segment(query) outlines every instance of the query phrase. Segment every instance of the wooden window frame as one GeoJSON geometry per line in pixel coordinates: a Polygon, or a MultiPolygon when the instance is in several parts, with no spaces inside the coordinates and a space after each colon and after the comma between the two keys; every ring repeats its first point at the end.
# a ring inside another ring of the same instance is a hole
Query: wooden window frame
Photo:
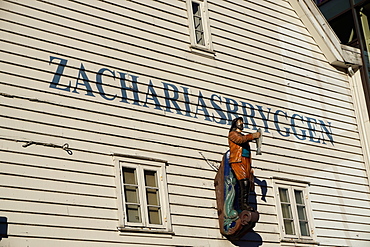
{"type": "Polygon", "coordinates": [[[276,205],[279,227],[281,242],[302,243],[307,243],[316,245],[320,245],[316,240],[316,236],[313,218],[312,213],[312,209],[310,204],[309,193],[309,183],[302,181],[292,180],[281,178],[273,178],[276,205]],[[287,189],[290,200],[291,209],[293,218],[295,234],[287,234],[285,229],[282,208],[280,199],[279,188],[287,189]],[[309,236],[304,236],[300,233],[299,220],[297,209],[297,204],[294,193],[296,189],[303,192],[303,198],[307,220],[308,226],[309,236]]]}
{"type": "Polygon", "coordinates": [[[204,55],[214,56],[213,45],[212,46],[211,33],[208,10],[207,0],[186,0],[187,7],[188,13],[188,18],[190,33],[190,39],[191,43],[190,48],[192,52],[196,52],[201,53],[204,55]],[[192,6],[193,2],[199,4],[201,12],[201,21],[203,29],[203,36],[205,44],[203,45],[197,43],[196,38],[196,29],[194,23],[193,7],[192,6]]]}
{"type": "Polygon", "coordinates": [[[166,175],[166,161],[153,159],[145,157],[134,156],[117,154],[113,154],[116,171],[116,176],[117,194],[119,218],[119,224],[118,229],[121,231],[143,231],[159,233],[167,233],[172,234],[172,228],[170,219],[168,195],[166,175]],[[126,208],[125,193],[123,178],[123,167],[136,169],[137,173],[138,191],[139,203],[141,208],[140,212],[141,216],[141,222],[129,222],[128,220],[126,208]],[[158,197],[160,204],[161,220],[161,224],[149,224],[149,216],[147,207],[146,188],[144,174],[144,170],[155,171],[156,175],[158,190],[158,197]]]}

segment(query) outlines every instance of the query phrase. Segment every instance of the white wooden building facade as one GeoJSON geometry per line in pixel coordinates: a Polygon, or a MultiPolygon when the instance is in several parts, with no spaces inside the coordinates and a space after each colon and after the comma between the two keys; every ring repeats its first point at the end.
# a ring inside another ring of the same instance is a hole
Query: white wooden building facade
{"type": "Polygon", "coordinates": [[[80,0],[62,1],[46,0],[34,1],[2,0],[0,4],[1,17],[0,102],[1,123],[0,134],[0,246],[100,246],[188,246],[352,246],[361,247],[370,246],[369,135],[369,121],[364,113],[356,50],[341,46],[311,0],[250,0],[148,0],[92,1],[80,0]],[[227,150],[228,122],[239,115],[245,119],[245,132],[254,132],[261,127],[264,133],[263,156],[253,156],[253,165],[256,178],[256,190],[252,197],[253,206],[260,212],[260,219],[253,231],[238,242],[230,242],[220,234],[218,222],[213,179],[216,173],[206,162],[217,165],[227,150]]]}

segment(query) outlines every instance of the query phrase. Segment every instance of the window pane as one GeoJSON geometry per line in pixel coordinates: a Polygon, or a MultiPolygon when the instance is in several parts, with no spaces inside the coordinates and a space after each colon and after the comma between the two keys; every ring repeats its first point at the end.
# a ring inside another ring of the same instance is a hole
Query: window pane
{"type": "Polygon", "coordinates": [[[158,194],[158,190],[154,189],[147,189],[147,204],[150,205],[155,206],[159,206],[160,204],[159,205],[158,194]]]}
{"type": "Polygon", "coordinates": [[[126,202],[133,203],[137,203],[139,202],[138,197],[138,188],[133,186],[125,186],[124,188],[125,198],[126,202]]]}
{"type": "Polygon", "coordinates": [[[195,34],[196,32],[196,40],[197,44],[204,45],[203,32],[196,31],[195,34]]]}
{"type": "Polygon", "coordinates": [[[130,222],[137,222],[135,223],[141,222],[140,211],[140,206],[138,205],[126,205],[127,217],[127,221],[130,222]]]}
{"type": "Polygon", "coordinates": [[[157,187],[156,175],[156,171],[152,171],[146,170],[144,171],[145,177],[145,182],[146,186],[155,187],[157,187]]]}
{"type": "Polygon", "coordinates": [[[278,188],[280,201],[282,218],[284,227],[284,231],[286,235],[294,235],[292,236],[286,236],[288,239],[292,237],[297,238],[310,236],[310,231],[307,210],[307,205],[305,205],[307,198],[305,198],[305,190],[299,187],[290,186],[288,187],[282,187],[278,188]]]}
{"type": "Polygon", "coordinates": [[[123,167],[123,180],[124,184],[135,184],[135,185],[137,184],[136,175],[136,169],[132,168],[123,167]]]}
{"type": "Polygon", "coordinates": [[[201,15],[200,8],[200,4],[195,2],[192,2],[192,4],[193,16],[198,17],[202,16],[201,15]]]}
{"type": "Polygon", "coordinates": [[[285,233],[290,235],[294,235],[295,233],[295,229],[292,212],[291,205],[289,197],[288,189],[284,188],[279,188],[279,194],[281,206],[282,213],[283,217],[285,233]]]}
{"type": "Polygon", "coordinates": [[[160,209],[156,207],[148,207],[149,215],[149,223],[152,224],[162,224],[161,221],[160,209]]]}
{"type": "Polygon", "coordinates": [[[283,202],[289,202],[288,189],[280,188],[279,189],[280,201],[283,202]]]}
{"type": "Polygon", "coordinates": [[[304,236],[310,236],[309,232],[308,223],[309,222],[303,221],[300,222],[300,227],[301,235],[304,236]]]}
{"type": "Polygon", "coordinates": [[[204,34],[202,20],[200,4],[195,2],[192,2],[193,15],[193,19],[195,31],[195,35],[196,43],[201,45],[205,45],[204,34]]]}
{"type": "Polygon", "coordinates": [[[298,204],[304,204],[303,197],[303,192],[298,190],[294,190],[296,202],[298,204]]]}
{"type": "Polygon", "coordinates": [[[307,219],[305,206],[297,206],[298,217],[300,221],[301,220],[306,221],[307,219]]]}
{"type": "Polygon", "coordinates": [[[202,28],[201,18],[199,17],[194,16],[194,21],[195,29],[197,30],[201,30],[202,28]]]}
{"type": "Polygon", "coordinates": [[[292,220],[284,220],[284,226],[286,234],[293,235],[295,234],[294,229],[294,225],[292,220]]]}
{"type": "Polygon", "coordinates": [[[282,212],[283,214],[283,218],[286,219],[286,218],[291,219],[292,217],[291,208],[289,204],[281,204],[282,212]]]}

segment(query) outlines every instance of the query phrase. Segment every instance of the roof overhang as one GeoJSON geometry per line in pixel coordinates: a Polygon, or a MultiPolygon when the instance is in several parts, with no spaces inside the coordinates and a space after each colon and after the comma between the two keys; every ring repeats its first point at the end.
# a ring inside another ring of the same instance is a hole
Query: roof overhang
{"type": "Polygon", "coordinates": [[[311,0],[287,0],[291,5],[317,43],[331,65],[341,68],[346,69],[350,67],[355,70],[362,65],[361,54],[359,49],[353,47],[347,46],[341,44],[339,39],[315,3],[311,0]]]}

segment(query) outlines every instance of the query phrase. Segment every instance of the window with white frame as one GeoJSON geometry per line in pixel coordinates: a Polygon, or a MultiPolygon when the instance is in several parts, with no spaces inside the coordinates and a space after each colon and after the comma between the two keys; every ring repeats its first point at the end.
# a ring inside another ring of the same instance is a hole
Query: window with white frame
{"type": "Polygon", "coordinates": [[[119,230],[123,230],[138,229],[154,231],[170,231],[170,225],[168,199],[167,187],[165,169],[165,162],[160,160],[146,159],[142,157],[115,157],[116,161],[117,173],[119,177],[118,185],[119,189],[120,212],[121,213],[119,230]]]}
{"type": "Polygon", "coordinates": [[[190,35],[191,41],[191,48],[198,48],[203,50],[207,50],[213,52],[212,44],[211,40],[210,27],[209,21],[208,14],[207,0],[187,0],[187,4],[189,20],[190,35]]]}
{"type": "Polygon", "coordinates": [[[295,242],[299,241],[304,242],[306,241],[311,242],[315,239],[314,232],[313,221],[312,217],[308,191],[308,183],[299,181],[279,180],[274,179],[274,183],[277,211],[281,233],[282,240],[291,240],[295,242]]]}

